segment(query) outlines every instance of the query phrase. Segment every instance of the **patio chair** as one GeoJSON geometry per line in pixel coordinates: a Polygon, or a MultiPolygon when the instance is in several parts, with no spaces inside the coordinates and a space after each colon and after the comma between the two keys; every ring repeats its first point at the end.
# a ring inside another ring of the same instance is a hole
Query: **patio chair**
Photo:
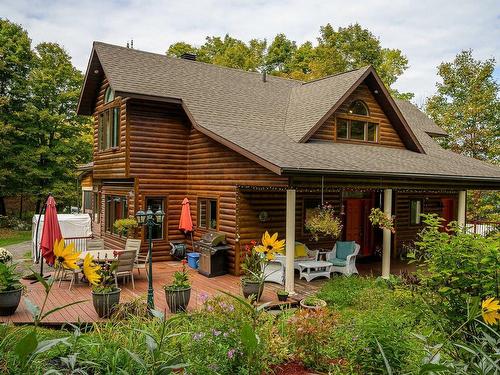
{"type": "Polygon", "coordinates": [[[82,272],[81,268],[75,269],[70,269],[62,267],[57,269],[54,275],[54,278],[59,280],[58,287],[60,287],[63,280],[66,280],[67,277],[70,276],[70,280],[69,289],[71,292],[72,285],[77,281],[78,277],[82,272]]]}
{"type": "Polygon", "coordinates": [[[352,241],[337,241],[333,248],[331,252],[327,253],[326,260],[333,264],[331,271],[334,272],[338,272],[348,276],[354,274],[359,274],[355,264],[356,258],[360,250],[360,245],[352,241]]]}
{"type": "Polygon", "coordinates": [[[87,239],[86,242],[86,251],[89,252],[97,252],[104,251],[104,240],[101,238],[93,238],[91,239],[87,239]]]}
{"type": "Polygon", "coordinates": [[[113,273],[116,287],[118,287],[118,280],[117,282],[118,277],[123,277],[125,280],[125,277],[130,276],[132,283],[133,290],[135,288],[133,271],[134,269],[134,265],[136,257],[136,250],[128,250],[126,251],[120,251],[118,254],[116,259],[117,265],[113,273]]]}
{"type": "MultiPolygon", "coordinates": [[[[306,245],[300,242],[295,242],[295,247],[294,265],[294,269],[298,271],[300,270],[298,263],[309,260],[317,261],[319,257],[319,250],[313,250],[309,249],[306,245]],[[302,247],[305,249],[305,255],[301,254],[299,248],[302,247]]],[[[284,266],[286,263],[286,255],[277,254],[275,260],[281,262],[284,266]]]]}
{"type": "Polygon", "coordinates": [[[137,269],[139,274],[141,269],[146,269],[145,264],[147,256],[146,254],[140,254],[141,242],[143,242],[139,239],[127,239],[125,246],[125,251],[135,251],[136,255],[134,262],[134,269],[137,269]]]}
{"type": "Polygon", "coordinates": [[[264,282],[271,282],[279,284],[284,286],[285,280],[285,265],[283,261],[277,260],[272,260],[274,261],[269,261],[265,269],[264,276],[264,282]]]}

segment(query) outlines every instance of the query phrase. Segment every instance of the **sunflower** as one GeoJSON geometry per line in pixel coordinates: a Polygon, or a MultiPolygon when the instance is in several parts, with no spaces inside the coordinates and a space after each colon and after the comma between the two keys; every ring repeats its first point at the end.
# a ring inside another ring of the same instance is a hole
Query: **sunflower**
{"type": "Polygon", "coordinates": [[[255,247],[256,251],[265,255],[267,260],[273,260],[276,252],[282,253],[285,245],[285,240],[278,240],[278,234],[277,232],[270,236],[267,230],[262,237],[262,244],[255,247]]]}
{"type": "Polygon", "coordinates": [[[496,321],[500,321],[500,302],[493,297],[488,299],[487,299],[482,302],[482,315],[483,319],[487,324],[492,325],[496,323],[496,321]]]}
{"type": "Polygon", "coordinates": [[[91,285],[98,285],[101,279],[101,275],[97,272],[101,269],[100,266],[95,264],[92,256],[89,252],[85,257],[83,263],[83,273],[91,285]]]}
{"type": "Polygon", "coordinates": [[[77,269],[79,268],[76,263],[79,257],[80,253],[74,251],[74,245],[75,244],[71,243],[67,246],[64,245],[64,239],[59,240],[61,241],[56,240],[54,246],[54,253],[57,263],[63,267],[67,269],[77,269]]]}

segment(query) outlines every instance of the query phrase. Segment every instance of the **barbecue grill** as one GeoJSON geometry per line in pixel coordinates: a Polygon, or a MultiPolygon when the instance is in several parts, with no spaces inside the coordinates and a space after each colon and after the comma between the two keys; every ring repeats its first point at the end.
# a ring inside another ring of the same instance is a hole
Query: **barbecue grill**
{"type": "Polygon", "coordinates": [[[199,265],[198,272],[203,275],[209,277],[213,277],[223,275],[227,273],[227,252],[231,247],[227,244],[225,234],[217,232],[207,232],[202,236],[200,240],[194,243],[194,250],[200,253],[199,265]]]}

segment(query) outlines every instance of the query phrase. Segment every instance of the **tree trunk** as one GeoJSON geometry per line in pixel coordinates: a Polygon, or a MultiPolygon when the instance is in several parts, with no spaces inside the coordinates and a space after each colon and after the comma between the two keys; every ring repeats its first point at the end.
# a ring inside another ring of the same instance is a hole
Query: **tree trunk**
{"type": "Polygon", "coordinates": [[[5,216],[6,216],[6,210],[4,198],[3,196],[0,196],[0,215],[5,216]]]}
{"type": "Polygon", "coordinates": [[[22,213],[23,215],[23,196],[21,193],[20,198],[20,203],[19,214],[19,218],[21,221],[23,217],[22,213]]]}

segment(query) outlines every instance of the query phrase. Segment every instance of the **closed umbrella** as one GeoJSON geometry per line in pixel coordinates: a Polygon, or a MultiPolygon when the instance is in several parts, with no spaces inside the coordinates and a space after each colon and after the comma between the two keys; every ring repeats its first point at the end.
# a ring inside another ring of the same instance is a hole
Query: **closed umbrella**
{"type": "Polygon", "coordinates": [[[193,237],[192,233],[193,229],[193,224],[190,209],[190,203],[188,198],[187,197],[183,199],[182,206],[182,207],[180,219],[179,224],[179,229],[187,233],[189,232],[191,236],[192,246],[193,251],[194,249],[193,237]]]}
{"type": "MultiPolygon", "coordinates": [[[[53,197],[49,196],[46,203],[46,207],[43,226],[40,244],[41,253],[43,257],[49,265],[53,265],[55,261],[55,258],[53,250],[55,241],[62,239],[61,231],[57,216],[56,203],[53,197]]],[[[42,263],[43,266],[43,260],[42,263]]]]}

